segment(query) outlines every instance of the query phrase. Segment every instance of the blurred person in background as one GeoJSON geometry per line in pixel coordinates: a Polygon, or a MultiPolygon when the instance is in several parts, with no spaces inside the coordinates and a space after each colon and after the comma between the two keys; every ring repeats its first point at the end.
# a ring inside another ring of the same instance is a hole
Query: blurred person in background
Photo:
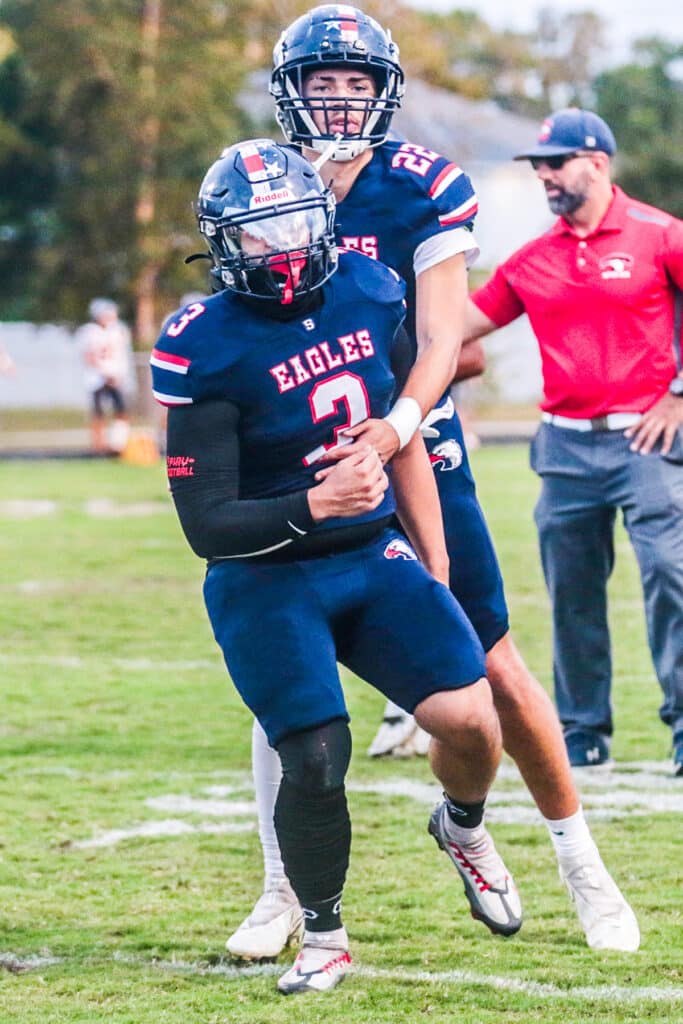
{"type": "Polygon", "coordinates": [[[85,382],[90,398],[90,411],[91,447],[96,454],[120,454],[125,447],[129,434],[128,395],[132,380],[132,350],[130,330],[119,318],[117,304],[108,298],[96,298],[91,301],[88,310],[90,321],[78,330],[76,337],[85,366],[85,382]]]}

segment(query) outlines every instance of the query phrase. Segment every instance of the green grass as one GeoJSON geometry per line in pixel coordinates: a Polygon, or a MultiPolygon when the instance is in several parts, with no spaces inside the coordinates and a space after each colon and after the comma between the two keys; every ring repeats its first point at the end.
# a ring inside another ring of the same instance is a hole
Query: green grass
{"type": "MultiPolygon", "coordinates": [[[[523,894],[527,922],[512,941],[492,937],[468,916],[462,889],[426,831],[429,802],[384,793],[383,783],[432,782],[425,762],[369,762],[364,753],[377,726],[383,699],[353,677],[346,680],[355,746],[349,781],[355,841],[344,906],[357,972],[330,996],[284,999],[275,992],[275,978],[292,956],[258,969],[237,970],[224,953],[224,940],[250,908],[260,886],[260,856],[252,815],[224,806],[231,801],[249,801],[249,716],[234,694],[211,636],[201,600],[202,567],[185,545],[168,498],[162,470],[86,461],[0,464],[0,672],[3,696],[0,735],[0,1023],[217,1024],[460,1022],[464,1024],[565,1024],[675,1021],[683,1013],[683,895],[679,881],[683,785],[662,771],[646,773],[636,762],[664,760],[670,740],[656,713],[660,695],[647,653],[637,570],[621,532],[611,594],[615,665],[615,758],[624,766],[607,785],[584,779],[586,806],[605,857],[638,913],[644,938],[636,955],[590,952],[560,884],[549,841],[509,763],[505,764],[491,801],[492,829],[523,894]],[[171,819],[181,831],[172,836],[131,835],[110,846],[83,845],[116,829],[125,832],[171,819]],[[91,499],[108,500],[99,513],[93,514],[91,499]],[[180,808],[169,797],[196,801],[180,808]],[[228,823],[243,830],[217,832],[228,823]]],[[[516,638],[532,668],[546,686],[550,682],[549,621],[531,516],[537,485],[521,448],[485,448],[474,455],[477,478],[506,576],[516,638]]]]}

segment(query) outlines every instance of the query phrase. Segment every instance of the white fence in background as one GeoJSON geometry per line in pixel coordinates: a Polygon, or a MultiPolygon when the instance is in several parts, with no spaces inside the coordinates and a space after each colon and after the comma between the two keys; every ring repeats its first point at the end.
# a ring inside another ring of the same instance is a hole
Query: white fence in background
{"type": "MultiPolygon", "coordinates": [[[[0,374],[0,409],[37,409],[58,408],[87,410],[83,364],[72,332],[64,327],[23,323],[0,323],[0,342],[15,363],[16,372],[11,375],[0,374]]],[[[504,401],[524,403],[536,400],[540,393],[540,362],[535,341],[525,317],[517,322],[491,336],[486,345],[489,360],[488,391],[504,401]]],[[[136,352],[135,357],[135,379],[132,397],[134,407],[144,415],[149,414],[154,404],[151,398],[148,359],[148,352],[136,352]]]]}
{"type": "MultiPolygon", "coordinates": [[[[39,409],[58,408],[87,410],[88,396],[84,383],[84,365],[72,331],[62,326],[54,325],[36,325],[29,323],[0,323],[0,344],[12,359],[16,371],[11,374],[0,374],[0,409],[39,409]]],[[[147,412],[153,404],[149,390],[149,352],[136,352],[129,396],[139,411],[147,412]]]]}

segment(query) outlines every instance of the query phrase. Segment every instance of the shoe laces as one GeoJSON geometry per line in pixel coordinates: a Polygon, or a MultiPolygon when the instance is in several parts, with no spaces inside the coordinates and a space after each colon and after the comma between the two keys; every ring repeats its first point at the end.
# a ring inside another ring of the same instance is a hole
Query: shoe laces
{"type": "Polygon", "coordinates": [[[470,873],[481,891],[488,889],[506,889],[510,880],[504,864],[496,850],[492,839],[488,833],[484,834],[474,842],[469,844],[447,837],[454,849],[463,868],[470,873]]]}

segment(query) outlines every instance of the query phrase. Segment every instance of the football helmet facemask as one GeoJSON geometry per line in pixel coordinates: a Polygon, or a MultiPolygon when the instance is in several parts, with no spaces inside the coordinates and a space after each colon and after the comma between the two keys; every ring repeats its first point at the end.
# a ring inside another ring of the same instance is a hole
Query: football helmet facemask
{"type": "Polygon", "coordinates": [[[367,149],[381,144],[386,138],[394,112],[399,108],[404,89],[404,76],[399,61],[399,50],[389,33],[364,12],[348,5],[321,5],[296,20],[283,32],[274,49],[270,91],[275,98],[277,119],[287,139],[338,161],[350,160],[367,149]],[[376,96],[350,100],[344,97],[304,98],[304,82],[308,73],[322,68],[356,70],[370,76],[375,82],[376,96]],[[331,114],[338,120],[340,110],[354,113],[354,123],[361,114],[361,124],[349,125],[349,131],[332,130],[331,114]],[[315,125],[314,113],[323,127],[315,125]],[[327,152],[334,141],[334,148],[327,152]]]}
{"type": "Polygon", "coordinates": [[[269,139],[256,139],[242,142],[227,148],[208,171],[201,185],[196,208],[199,230],[208,243],[214,263],[213,277],[221,286],[254,298],[275,301],[284,306],[322,286],[337,267],[337,252],[333,236],[334,198],[310,163],[300,154],[269,139]]]}

